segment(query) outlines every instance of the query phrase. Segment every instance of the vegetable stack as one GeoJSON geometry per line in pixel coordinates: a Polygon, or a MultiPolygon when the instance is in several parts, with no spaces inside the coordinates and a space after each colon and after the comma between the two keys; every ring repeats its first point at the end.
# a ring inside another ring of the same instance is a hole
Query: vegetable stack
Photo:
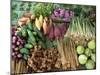
{"type": "Polygon", "coordinates": [[[12,11],[12,24],[11,31],[12,33],[11,38],[12,36],[11,42],[12,46],[11,47],[11,53],[12,61],[11,59],[12,70],[12,74],[31,73],[42,72],[61,71],[68,70],[95,69],[96,67],[96,22],[96,18],[95,7],[89,6],[74,5],[64,4],[43,3],[33,2],[35,3],[29,2],[14,2],[13,0],[12,11]]]}

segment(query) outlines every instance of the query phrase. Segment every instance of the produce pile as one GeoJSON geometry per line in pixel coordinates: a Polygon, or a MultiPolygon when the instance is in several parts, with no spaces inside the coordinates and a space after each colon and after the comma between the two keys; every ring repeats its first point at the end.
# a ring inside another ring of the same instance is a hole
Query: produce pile
{"type": "Polygon", "coordinates": [[[96,60],[96,55],[95,51],[96,53],[95,48],[95,40],[92,40],[88,42],[86,46],[80,46],[82,45],[77,46],[77,54],[79,55],[78,58],[79,62],[81,65],[85,65],[86,69],[94,69],[96,60]],[[84,49],[84,47],[85,47],[85,48],[84,49]]]}
{"type": "Polygon", "coordinates": [[[79,6],[77,5],[70,5],[46,3],[25,2],[19,2],[13,1],[12,4],[12,24],[11,31],[12,33],[11,38],[12,36],[11,44],[12,42],[11,51],[11,55],[12,59],[11,63],[12,67],[12,72],[13,74],[20,73],[31,73],[42,72],[61,71],[68,70],[87,69],[95,69],[96,65],[96,49],[95,32],[96,26],[95,17],[95,8],[92,6],[80,6],[82,8],[78,8],[79,6]],[[86,7],[88,7],[88,11],[85,11],[86,7]],[[89,14],[89,18],[88,16],[85,16],[89,14]],[[91,13],[91,11],[94,11],[94,12],[91,13]]]}

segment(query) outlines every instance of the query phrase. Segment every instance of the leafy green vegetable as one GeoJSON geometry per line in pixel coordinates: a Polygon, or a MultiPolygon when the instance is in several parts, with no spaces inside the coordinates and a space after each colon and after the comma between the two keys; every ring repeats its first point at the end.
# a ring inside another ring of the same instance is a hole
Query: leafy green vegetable
{"type": "Polygon", "coordinates": [[[88,43],[88,47],[91,49],[95,49],[95,42],[96,41],[92,40],[88,43]]]}
{"type": "Polygon", "coordinates": [[[88,48],[85,49],[85,53],[87,56],[91,56],[92,52],[93,51],[88,48]]]}
{"type": "Polygon", "coordinates": [[[22,32],[20,31],[16,34],[20,37],[22,37],[22,32]]]}
{"type": "Polygon", "coordinates": [[[23,57],[25,60],[28,60],[28,55],[26,54],[24,54],[23,57]]]}
{"type": "Polygon", "coordinates": [[[27,30],[26,26],[25,26],[21,28],[23,38],[24,37],[28,36],[27,35],[27,30]]]}
{"type": "Polygon", "coordinates": [[[31,22],[29,23],[28,23],[27,27],[29,28],[27,29],[33,30],[33,26],[31,22]]]}
{"type": "Polygon", "coordinates": [[[95,65],[94,61],[89,59],[85,65],[87,69],[94,69],[95,65]]]}
{"type": "Polygon", "coordinates": [[[95,63],[96,61],[96,55],[95,54],[91,54],[91,58],[95,63]]]}
{"type": "Polygon", "coordinates": [[[81,54],[83,55],[80,55],[78,59],[80,64],[82,64],[82,65],[86,63],[88,58],[86,57],[88,56],[81,54]]]}
{"type": "Polygon", "coordinates": [[[53,10],[53,4],[49,3],[37,3],[34,8],[33,12],[34,12],[36,16],[42,15],[45,16],[49,16],[53,10]]]}
{"type": "Polygon", "coordinates": [[[36,42],[36,40],[33,34],[30,30],[27,29],[27,32],[29,37],[32,42],[33,46],[36,42]]]}
{"type": "Polygon", "coordinates": [[[25,48],[28,48],[29,49],[33,47],[33,45],[32,45],[28,43],[29,44],[25,44],[25,48]]]}
{"type": "Polygon", "coordinates": [[[21,48],[23,49],[20,49],[20,53],[25,54],[29,54],[29,50],[25,48],[21,48]]]}
{"type": "Polygon", "coordinates": [[[77,53],[80,54],[84,53],[84,47],[82,46],[78,46],[77,49],[77,53]]]}

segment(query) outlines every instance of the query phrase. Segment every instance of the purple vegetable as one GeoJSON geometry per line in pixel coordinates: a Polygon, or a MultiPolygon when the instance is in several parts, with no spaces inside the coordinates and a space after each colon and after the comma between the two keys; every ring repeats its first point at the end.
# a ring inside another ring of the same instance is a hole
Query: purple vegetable
{"type": "Polygon", "coordinates": [[[20,58],[22,57],[22,54],[18,54],[17,57],[20,58]]]}
{"type": "Polygon", "coordinates": [[[67,18],[70,16],[69,11],[70,10],[66,10],[65,13],[64,17],[67,18]]]}
{"type": "Polygon", "coordinates": [[[71,21],[70,17],[66,17],[66,18],[61,19],[66,22],[70,22],[71,21]]]}
{"type": "Polygon", "coordinates": [[[53,13],[51,16],[52,19],[56,19],[56,17],[53,13]]]}
{"type": "Polygon", "coordinates": [[[15,56],[15,53],[13,51],[11,55],[14,56],[15,56]]]}
{"type": "Polygon", "coordinates": [[[71,19],[74,15],[74,12],[72,11],[70,11],[70,13],[71,19]]]}
{"type": "Polygon", "coordinates": [[[12,40],[12,43],[15,44],[17,42],[14,40],[12,40]]]}
{"type": "Polygon", "coordinates": [[[11,57],[14,59],[16,59],[18,57],[15,55],[11,57]]]}
{"type": "Polygon", "coordinates": [[[13,50],[18,51],[20,49],[17,47],[13,50]]]}
{"type": "Polygon", "coordinates": [[[16,46],[14,45],[12,45],[12,49],[15,49],[16,46]]]}
{"type": "Polygon", "coordinates": [[[11,31],[14,32],[17,30],[17,29],[13,27],[12,29],[11,27],[11,31]]]}
{"type": "Polygon", "coordinates": [[[60,17],[64,17],[65,11],[65,9],[61,9],[60,14],[59,13],[60,17]]]}
{"type": "Polygon", "coordinates": [[[61,20],[66,22],[70,22],[72,17],[74,16],[74,12],[69,10],[66,10],[62,8],[59,8],[55,9],[51,16],[52,19],[55,20],[61,20]]]}
{"type": "Polygon", "coordinates": [[[63,17],[65,12],[65,9],[59,8],[58,8],[54,10],[54,15],[57,17],[63,17]]]}
{"type": "Polygon", "coordinates": [[[16,41],[17,40],[17,36],[13,36],[12,39],[16,41]]]}
{"type": "Polygon", "coordinates": [[[62,37],[61,36],[61,32],[58,26],[54,26],[54,33],[55,39],[58,38],[62,37]]]}
{"type": "Polygon", "coordinates": [[[50,32],[48,34],[48,38],[52,40],[53,38],[54,40],[54,26],[52,25],[51,29],[50,27],[50,32]]]}
{"type": "Polygon", "coordinates": [[[25,40],[20,38],[21,37],[17,36],[16,32],[16,28],[12,28],[12,51],[11,56],[15,59],[23,57],[22,56],[19,51],[19,49],[23,47],[24,45],[25,40]]]}
{"type": "Polygon", "coordinates": [[[18,47],[20,45],[20,41],[17,41],[16,44],[18,47]]]}
{"type": "Polygon", "coordinates": [[[24,45],[19,45],[19,48],[22,48],[23,46],[24,45]]]}
{"type": "Polygon", "coordinates": [[[65,23],[63,23],[59,25],[59,28],[61,32],[62,37],[63,37],[67,30],[67,24],[65,23]]]}

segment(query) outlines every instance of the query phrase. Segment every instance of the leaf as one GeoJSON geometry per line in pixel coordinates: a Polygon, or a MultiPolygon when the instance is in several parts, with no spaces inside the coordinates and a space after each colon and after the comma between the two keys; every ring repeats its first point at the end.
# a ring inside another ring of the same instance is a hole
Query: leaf
{"type": "Polygon", "coordinates": [[[29,50],[25,48],[21,48],[23,49],[20,49],[20,53],[25,54],[29,54],[29,50]]]}

